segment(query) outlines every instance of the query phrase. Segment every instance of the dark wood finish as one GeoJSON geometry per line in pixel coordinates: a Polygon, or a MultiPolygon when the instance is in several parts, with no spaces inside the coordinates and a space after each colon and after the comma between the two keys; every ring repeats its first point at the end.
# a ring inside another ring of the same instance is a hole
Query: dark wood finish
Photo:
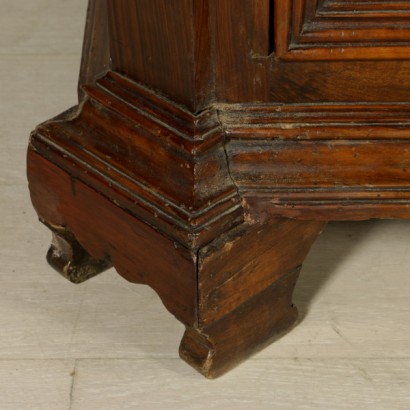
{"type": "Polygon", "coordinates": [[[257,352],[279,337],[294,324],[297,318],[297,310],[291,300],[292,293],[298,277],[299,270],[288,274],[244,303],[239,307],[219,320],[206,327],[196,328],[187,328],[182,339],[179,351],[181,358],[183,359],[201,373],[208,378],[216,378],[238,364],[252,354],[257,352]]]}
{"type": "MultiPolygon", "coordinates": [[[[292,305],[291,298],[298,271],[312,243],[325,225],[321,222],[280,219],[262,223],[248,221],[215,239],[206,246],[195,252],[164,236],[107,198],[57,166],[41,155],[31,146],[28,153],[28,171],[31,176],[30,183],[31,199],[38,214],[56,233],[60,243],[52,245],[51,265],[68,277],[66,255],[72,260],[80,260],[83,272],[87,269],[83,255],[85,248],[89,265],[87,270],[97,274],[94,261],[111,261],[117,272],[130,282],[148,284],[157,292],[168,310],[187,326],[187,331],[181,344],[181,356],[207,377],[215,377],[232,367],[267,343],[272,338],[293,324],[296,319],[296,310],[292,305]],[[195,351],[200,342],[191,340],[194,334],[212,338],[212,346],[206,356],[197,361],[195,351]],[[60,241],[68,237],[71,243],[77,243],[66,251],[60,241]],[[261,329],[243,340],[239,337],[242,331],[261,329]]],[[[102,262],[106,268],[109,262],[102,262]]]]}
{"type": "Polygon", "coordinates": [[[112,65],[113,70],[130,76],[135,80],[167,94],[172,100],[184,105],[194,112],[198,112],[207,105],[213,94],[211,82],[209,16],[209,2],[205,0],[194,1],[190,0],[179,0],[175,1],[163,0],[140,0],[136,1],[122,0],[110,1],[109,3],[110,20],[109,24],[112,65]]]}
{"type": "Polygon", "coordinates": [[[410,217],[410,69],[408,3],[397,1],[368,2],[321,0],[90,0],[79,84],[80,105],[39,126],[32,134],[28,154],[28,176],[32,201],[41,220],[53,231],[54,240],[48,255],[49,263],[72,282],[80,282],[112,266],[130,282],[147,284],[157,291],[167,309],[187,327],[180,348],[180,356],[207,377],[217,377],[286,331],[296,321],[297,311],[292,304],[292,292],[302,264],[312,244],[328,220],[410,217]]]}
{"type": "MultiPolygon", "coordinates": [[[[345,58],[346,51],[336,58],[329,58],[330,50],[325,39],[321,42],[324,51],[314,58],[308,54],[311,49],[307,47],[299,59],[291,61],[284,55],[287,45],[282,50],[277,43],[286,44],[288,34],[298,23],[283,10],[290,3],[295,4],[303,1],[283,0],[274,1],[275,7],[269,8],[269,1],[241,0],[210,0],[212,19],[217,28],[215,34],[215,84],[217,101],[233,103],[256,102],[300,103],[345,102],[401,102],[409,100],[410,90],[410,66],[408,49],[405,42],[400,49],[406,48],[401,57],[388,42],[375,49],[373,42],[361,43],[365,50],[352,46],[350,59],[345,58]],[[255,20],[257,16],[269,14],[273,34],[271,54],[262,55],[259,51],[261,42],[267,44],[265,24],[256,24],[255,20]],[[370,50],[374,54],[364,59],[366,50],[370,50]]],[[[310,8],[316,5],[316,0],[305,0],[304,3],[310,8]]],[[[389,19],[391,25],[397,23],[396,18],[389,19]]],[[[390,1],[380,3],[389,4],[397,2],[390,1]]],[[[349,1],[336,3],[358,3],[349,1]]],[[[386,28],[387,33],[393,29],[386,28]]],[[[372,4],[381,2],[368,2],[372,4]]]]}
{"type": "Polygon", "coordinates": [[[393,1],[363,2],[353,1],[285,0],[275,2],[275,44],[277,55],[284,59],[305,61],[310,59],[319,60],[330,60],[363,59],[408,59],[410,55],[410,49],[408,45],[410,38],[410,3],[401,1],[393,1]]]}
{"type": "Polygon", "coordinates": [[[309,218],[329,220],[354,220],[389,217],[408,218],[410,193],[409,186],[410,159],[409,118],[410,104],[369,104],[273,105],[232,106],[226,107],[221,117],[228,137],[227,150],[231,174],[242,195],[255,205],[250,208],[272,214],[304,219],[309,218]]]}
{"type": "Polygon", "coordinates": [[[83,50],[79,80],[79,96],[80,100],[84,98],[83,91],[81,87],[86,84],[92,84],[96,79],[109,70],[111,65],[110,56],[108,21],[108,15],[107,10],[108,0],[89,0],[84,39],[83,50]]]}
{"type": "Polygon", "coordinates": [[[279,218],[256,222],[250,221],[239,226],[220,236],[199,250],[198,258],[198,267],[199,301],[198,322],[200,327],[207,327],[229,314],[248,300],[253,298],[288,274],[296,270],[303,262],[313,242],[324,227],[324,223],[315,221],[300,221],[279,218]]]}
{"type": "Polygon", "coordinates": [[[108,256],[102,259],[93,258],[80,244],[76,239],[72,232],[64,226],[49,225],[45,220],[44,222],[52,232],[52,243],[47,254],[47,259],[50,265],[67,279],[76,284],[81,283],[106,270],[112,266],[108,256]]]}
{"type": "Polygon", "coordinates": [[[76,178],[83,178],[85,171],[88,176],[87,183],[114,200],[118,204],[187,246],[195,248],[242,221],[242,208],[236,186],[230,177],[223,143],[224,135],[215,109],[204,110],[196,116],[181,107],[175,105],[117,74],[110,73],[97,82],[95,86],[85,88],[87,97],[79,112],[74,114],[70,111],[62,116],[60,120],[40,125],[30,140],[37,151],[68,171],[76,178]],[[93,137],[88,137],[91,130],[93,137]]]}
{"type": "Polygon", "coordinates": [[[186,325],[194,326],[196,322],[197,277],[196,268],[196,255],[186,248],[166,237],[119,206],[112,200],[99,193],[50,162],[30,148],[28,155],[28,170],[30,177],[30,189],[32,202],[38,214],[48,225],[64,227],[95,260],[110,260],[120,275],[132,282],[148,284],[158,293],[167,308],[186,325]]]}

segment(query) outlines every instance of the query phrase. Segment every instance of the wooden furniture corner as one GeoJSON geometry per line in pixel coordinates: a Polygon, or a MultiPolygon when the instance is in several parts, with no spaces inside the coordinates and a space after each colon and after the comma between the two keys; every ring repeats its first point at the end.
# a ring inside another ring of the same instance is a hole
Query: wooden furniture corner
{"type": "Polygon", "coordinates": [[[295,0],[90,0],[80,75],[78,105],[37,127],[31,136],[28,152],[28,178],[32,201],[41,221],[52,231],[53,239],[47,258],[50,264],[68,279],[77,284],[113,266],[129,282],[148,284],[158,293],[167,309],[187,327],[180,348],[180,356],[208,378],[219,376],[293,326],[298,314],[291,297],[304,259],[327,221],[410,217],[409,124],[410,102],[409,17],[401,2],[375,2],[295,0]]]}

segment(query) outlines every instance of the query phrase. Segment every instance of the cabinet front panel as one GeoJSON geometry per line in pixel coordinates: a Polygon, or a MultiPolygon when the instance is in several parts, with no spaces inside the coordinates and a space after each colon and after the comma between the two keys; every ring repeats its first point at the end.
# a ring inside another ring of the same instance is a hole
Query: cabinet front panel
{"type": "Polygon", "coordinates": [[[235,102],[324,103],[335,102],[399,102],[410,101],[410,1],[287,0],[210,0],[214,32],[215,80],[218,101],[235,102]]]}
{"type": "Polygon", "coordinates": [[[297,0],[282,0],[275,2],[273,22],[275,29],[275,45],[277,54],[280,58],[290,60],[335,60],[358,59],[406,59],[410,57],[410,2],[396,1],[373,1],[297,0]]]}

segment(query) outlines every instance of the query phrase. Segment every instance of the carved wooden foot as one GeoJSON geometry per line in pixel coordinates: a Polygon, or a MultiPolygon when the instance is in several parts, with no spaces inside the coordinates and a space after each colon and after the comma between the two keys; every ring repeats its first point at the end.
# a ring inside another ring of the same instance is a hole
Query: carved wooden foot
{"type": "Polygon", "coordinates": [[[242,304],[230,313],[211,325],[204,327],[187,328],[180,346],[180,356],[203,375],[209,378],[216,378],[238,364],[273,341],[296,322],[297,316],[297,309],[292,303],[292,293],[299,274],[299,267],[297,269],[278,280],[258,294],[242,304]]]}
{"type": "Polygon", "coordinates": [[[53,239],[47,255],[47,260],[49,264],[63,276],[67,279],[76,284],[81,283],[95,276],[111,267],[111,262],[107,259],[97,259],[92,257],[81,245],[76,239],[74,235],[69,230],[62,226],[51,226],[44,222],[52,231],[53,239]]]}
{"type": "Polygon", "coordinates": [[[302,263],[311,245],[324,226],[324,222],[295,220],[280,218],[265,221],[247,220],[229,228],[207,243],[191,249],[165,236],[79,180],[74,181],[69,174],[30,148],[28,158],[31,197],[39,216],[54,230],[56,239],[49,254],[50,263],[71,280],[78,282],[107,267],[110,259],[119,273],[131,282],[148,284],[158,293],[167,309],[187,327],[180,349],[181,357],[207,377],[216,377],[222,374],[268,343],[276,336],[291,326],[296,320],[297,312],[291,301],[292,293],[302,263]]]}
{"type": "Polygon", "coordinates": [[[297,309],[292,303],[292,293],[298,277],[301,265],[311,245],[324,226],[322,222],[300,221],[285,219],[274,219],[261,223],[246,223],[226,233],[199,251],[198,270],[198,320],[194,326],[188,326],[180,346],[180,356],[192,366],[208,378],[215,378],[222,374],[265,346],[294,324],[297,318],[297,309]]]}

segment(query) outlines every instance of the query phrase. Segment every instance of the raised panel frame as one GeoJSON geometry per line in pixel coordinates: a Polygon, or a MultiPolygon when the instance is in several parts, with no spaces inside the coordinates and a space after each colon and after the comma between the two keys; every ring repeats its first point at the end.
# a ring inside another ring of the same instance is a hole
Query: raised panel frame
{"type": "Polygon", "coordinates": [[[323,60],[410,59],[410,2],[398,1],[374,1],[370,2],[356,1],[324,0],[281,0],[275,2],[273,19],[275,40],[275,55],[284,60],[323,60]]]}

